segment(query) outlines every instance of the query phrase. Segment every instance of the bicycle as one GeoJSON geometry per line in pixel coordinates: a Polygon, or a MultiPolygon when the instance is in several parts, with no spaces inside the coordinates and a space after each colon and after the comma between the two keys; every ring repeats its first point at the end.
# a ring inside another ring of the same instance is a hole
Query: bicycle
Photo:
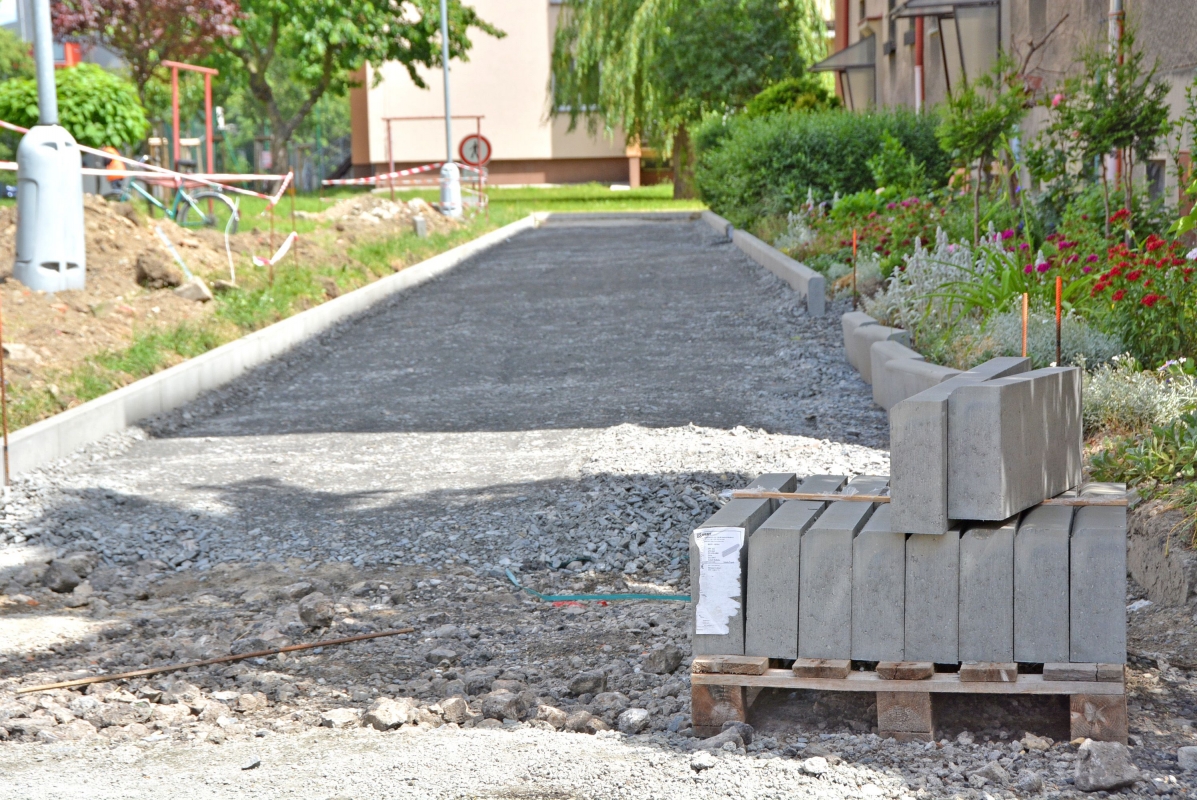
{"type": "Polygon", "coordinates": [[[125,184],[118,198],[121,202],[129,200],[133,192],[140,195],[152,206],[162,210],[165,215],[182,227],[191,228],[207,227],[232,234],[236,232],[239,221],[238,205],[221,192],[209,189],[198,191],[194,193],[188,192],[182,179],[154,179],[155,183],[173,183],[175,188],[174,200],[169,207],[157,199],[144,185],[144,179],[126,173],[125,184]],[[202,206],[207,206],[206,212],[202,206]]]}

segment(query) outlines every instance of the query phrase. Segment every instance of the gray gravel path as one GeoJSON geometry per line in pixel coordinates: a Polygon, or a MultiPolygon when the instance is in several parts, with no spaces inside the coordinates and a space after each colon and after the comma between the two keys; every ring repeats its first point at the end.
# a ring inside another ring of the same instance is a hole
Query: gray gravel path
{"type": "MultiPolygon", "coordinates": [[[[503,570],[546,592],[688,591],[685,541],[690,530],[724,501],[723,493],[762,472],[886,474],[885,418],[842,356],[837,309],[815,320],[798,310],[792,292],[700,222],[549,225],[518,237],[169,418],[110,439],[16,483],[0,524],[0,735],[0,776],[16,789],[0,796],[193,797],[744,797],[897,797],[1002,791],[1021,782],[1065,791],[1072,757],[1065,744],[1020,743],[1019,709],[1003,709],[947,747],[883,743],[873,735],[870,697],[762,698],[757,735],[706,744],[690,736],[687,622],[683,604],[654,602],[552,606],[513,590],[503,570]],[[417,632],[370,643],[72,691],[16,697],[18,685],[405,625],[417,632]],[[88,577],[75,591],[50,592],[65,563],[88,577]]],[[[960,734],[975,710],[946,715],[945,736],[960,734]]]]}

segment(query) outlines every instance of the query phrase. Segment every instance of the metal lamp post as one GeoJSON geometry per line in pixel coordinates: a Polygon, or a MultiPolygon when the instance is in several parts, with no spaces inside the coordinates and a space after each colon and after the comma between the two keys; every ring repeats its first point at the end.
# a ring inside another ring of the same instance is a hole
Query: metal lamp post
{"type": "Polygon", "coordinates": [[[22,138],[17,152],[18,178],[16,256],[13,276],[30,289],[52,292],[84,288],[86,264],[82,190],[81,155],[75,140],[58,122],[58,117],[49,0],[34,0],[34,50],[38,91],[39,123],[22,138]]]}
{"type": "Polygon", "coordinates": [[[440,22],[441,31],[444,90],[444,106],[446,149],[446,160],[440,171],[441,211],[446,217],[457,218],[462,217],[462,200],[459,168],[454,162],[453,157],[450,88],[450,73],[449,64],[450,56],[447,0],[440,0],[441,17],[440,22]]]}

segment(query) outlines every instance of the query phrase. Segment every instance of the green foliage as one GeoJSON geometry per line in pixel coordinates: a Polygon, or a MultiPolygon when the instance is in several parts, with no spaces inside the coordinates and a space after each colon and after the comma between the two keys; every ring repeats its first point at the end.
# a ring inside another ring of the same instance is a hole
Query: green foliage
{"type": "MultiPolygon", "coordinates": [[[[1137,48],[1133,28],[1123,34],[1121,51],[1112,50],[1103,44],[1086,50],[1081,55],[1081,74],[1065,82],[1063,90],[1044,101],[1050,110],[1050,121],[1028,162],[1037,179],[1059,183],[1065,189],[1080,181],[1094,179],[1092,164],[1099,164],[1101,182],[1105,188],[1105,217],[1110,217],[1105,154],[1117,151],[1122,155],[1125,176],[1131,175],[1136,157],[1142,162],[1153,154],[1169,129],[1167,95],[1170,83],[1156,75],[1157,65],[1147,67],[1143,51],[1137,48]]],[[[1128,178],[1124,183],[1124,207],[1132,207],[1132,183],[1128,178]]]]}
{"type": "Polygon", "coordinates": [[[709,117],[697,133],[698,153],[696,185],[707,204],[738,227],[748,227],[769,215],[783,216],[806,200],[809,191],[820,200],[877,188],[868,161],[882,149],[884,133],[895,138],[933,181],[941,182],[948,169],[948,157],[936,141],[934,120],[902,110],[867,113],[829,112],[776,114],[759,119],[709,117]]]}
{"type": "Polygon", "coordinates": [[[592,131],[602,127],[668,150],[679,130],[693,125],[706,114],[740,109],[767,86],[788,77],[800,75],[804,66],[822,57],[825,48],[822,21],[812,0],[698,0],[689,4],[676,0],[566,0],[562,22],[557,29],[552,60],[554,113],[569,115],[571,130],[583,117],[592,131]]]}
{"type": "Polygon", "coordinates": [[[32,58],[30,45],[21,39],[17,34],[6,28],[0,28],[0,81],[5,81],[17,78],[34,78],[34,63],[32,58]]]}
{"type": "Polygon", "coordinates": [[[1003,144],[1017,135],[1017,126],[1027,112],[1028,94],[1023,81],[1017,73],[1017,66],[1008,54],[1002,52],[990,72],[975,81],[958,86],[949,95],[942,112],[942,121],[936,132],[942,147],[951,154],[955,162],[967,168],[976,163],[976,182],[974,186],[974,242],[980,238],[980,197],[983,168],[1003,144]]]}
{"type": "Polygon", "coordinates": [[[882,150],[866,162],[878,187],[886,189],[889,194],[899,198],[922,195],[930,186],[927,180],[925,164],[912,157],[900,141],[887,131],[882,133],[882,150]]]}
{"type": "MultiPolygon", "coordinates": [[[[131,83],[93,64],[81,64],[74,67],[55,71],[60,123],[81,143],[93,147],[132,145],[140,143],[149,130],[145,112],[131,83]]],[[[16,78],[0,83],[0,118],[25,127],[32,127],[38,123],[37,90],[36,82],[31,79],[16,78]]]]}
{"type": "MultiPolygon", "coordinates": [[[[402,63],[415,86],[427,88],[417,68],[441,64],[439,0],[320,0],[296,4],[287,0],[241,0],[241,15],[237,21],[238,35],[220,40],[211,61],[226,81],[240,81],[241,88],[253,98],[269,123],[276,168],[286,169],[286,145],[324,94],[344,95],[354,83],[354,76],[364,64],[402,63]]],[[[476,11],[459,0],[449,1],[450,58],[464,59],[472,44],[468,34],[471,28],[500,38],[504,33],[480,18],[476,11]]]]}
{"type": "Polygon", "coordinates": [[[1093,457],[1091,464],[1092,475],[1098,481],[1123,481],[1139,489],[1141,495],[1151,497],[1161,493],[1178,481],[1192,481],[1197,475],[1197,414],[1188,413],[1166,425],[1153,425],[1149,435],[1123,438],[1093,457]]]}
{"type": "Polygon", "coordinates": [[[766,116],[770,114],[793,111],[820,111],[841,108],[841,102],[821,76],[805,74],[799,77],[786,78],[764,89],[747,103],[744,113],[749,118],[766,116]]]}
{"type": "Polygon", "coordinates": [[[1188,411],[1197,410],[1197,381],[1185,368],[1194,365],[1192,359],[1181,359],[1161,370],[1144,371],[1136,359],[1126,354],[1117,358],[1086,375],[1083,395],[1084,399],[1083,415],[1086,432],[1090,435],[1097,433],[1119,433],[1142,430],[1154,425],[1167,425],[1188,411]]]}

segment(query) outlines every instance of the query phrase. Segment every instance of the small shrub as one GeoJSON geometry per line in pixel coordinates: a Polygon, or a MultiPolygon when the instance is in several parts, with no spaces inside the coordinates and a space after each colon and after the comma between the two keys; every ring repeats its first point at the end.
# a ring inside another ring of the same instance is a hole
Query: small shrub
{"type": "Polygon", "coordinates": [[[1187,413],[1167,424],[1153,425],[1148,435],[1122,438],[1094,457],[1091,462],[1091,473],[1096,480],[1123,481],[1139,490],[1140,494],[1149,497],[1165,492],[1174,482],[1191,481],[1197,476],[1197,414],[1187,413]]]}
{"type": "MultiPolygon", "coordinates": [[[[120,77],[96,65],[87,63],[55,71],[60,122],[80,144],[96,147],[131,145],[139,144],[149,131],[149,123],[134,86],[120,77]]],[[[38,124],[37,87],[34,79],[16,78],[0,83],[0,118],[26,128],[38,124]]]]}
{"type": "Polygon", "coordinates": [[[749,228],[760,218],[773,214],[782,215],[798,207],[812,190],[817,200],[830,199],[834,193],[848,194],[877,188],[867,161],[881,150],[883,133],[893,136],[918,163],[925,165],[926,176],[940,184],[947,173],[948,158],[935,139],[935,119],[901,110],[869,113],[826,112],[774,114],[759,118],[739,117],[707,119],[694,136],[698,154],[694,180],[702,198],[713,209],[741,228],[749,228]]]}
{"type": "Polygon", "coordinates": [[[750,100],[745,107],[745,115],[751,118],[767,116],[771,114],[791,112],[818,111],[840,108],[841,101],[820,77],[808,73],[798,77],[787,78],[766,88],[750,100]]]}
{"type": "MultiPolygon", "coordinates": [[[[1109,362],[1124,351],[1118,336],[1105,333],[1093,327],[1082,317],[1071,313],[1063,316],[1061,322],[1061,358],[1063,364],[1096,367],[1109,362]]],[[[1045,367],[1056,361],[1056,330],[1054,313],[1030,313],[1028,317],[1027,352],[1035,368],[1045,367]]],[[[1022,351],[1022,325],[1020,312],[1008,312],[994,315],[988,322],[987,330],[995,345],[995,355],[1020,356],[1022,351]]]]}
{"type": "Polygon", "coordinates": [[[1083,417],[1087,434],[1129,432],[1141,431],[1153,425],[1167,425],[1189,411],[1197,410],[1197,379],[1183,371],[1183,363],[1153,372],[1145,372],[1132,356],[1120,356],[1086,375],[1083,396],[1084,400],[1083,417]]]}

